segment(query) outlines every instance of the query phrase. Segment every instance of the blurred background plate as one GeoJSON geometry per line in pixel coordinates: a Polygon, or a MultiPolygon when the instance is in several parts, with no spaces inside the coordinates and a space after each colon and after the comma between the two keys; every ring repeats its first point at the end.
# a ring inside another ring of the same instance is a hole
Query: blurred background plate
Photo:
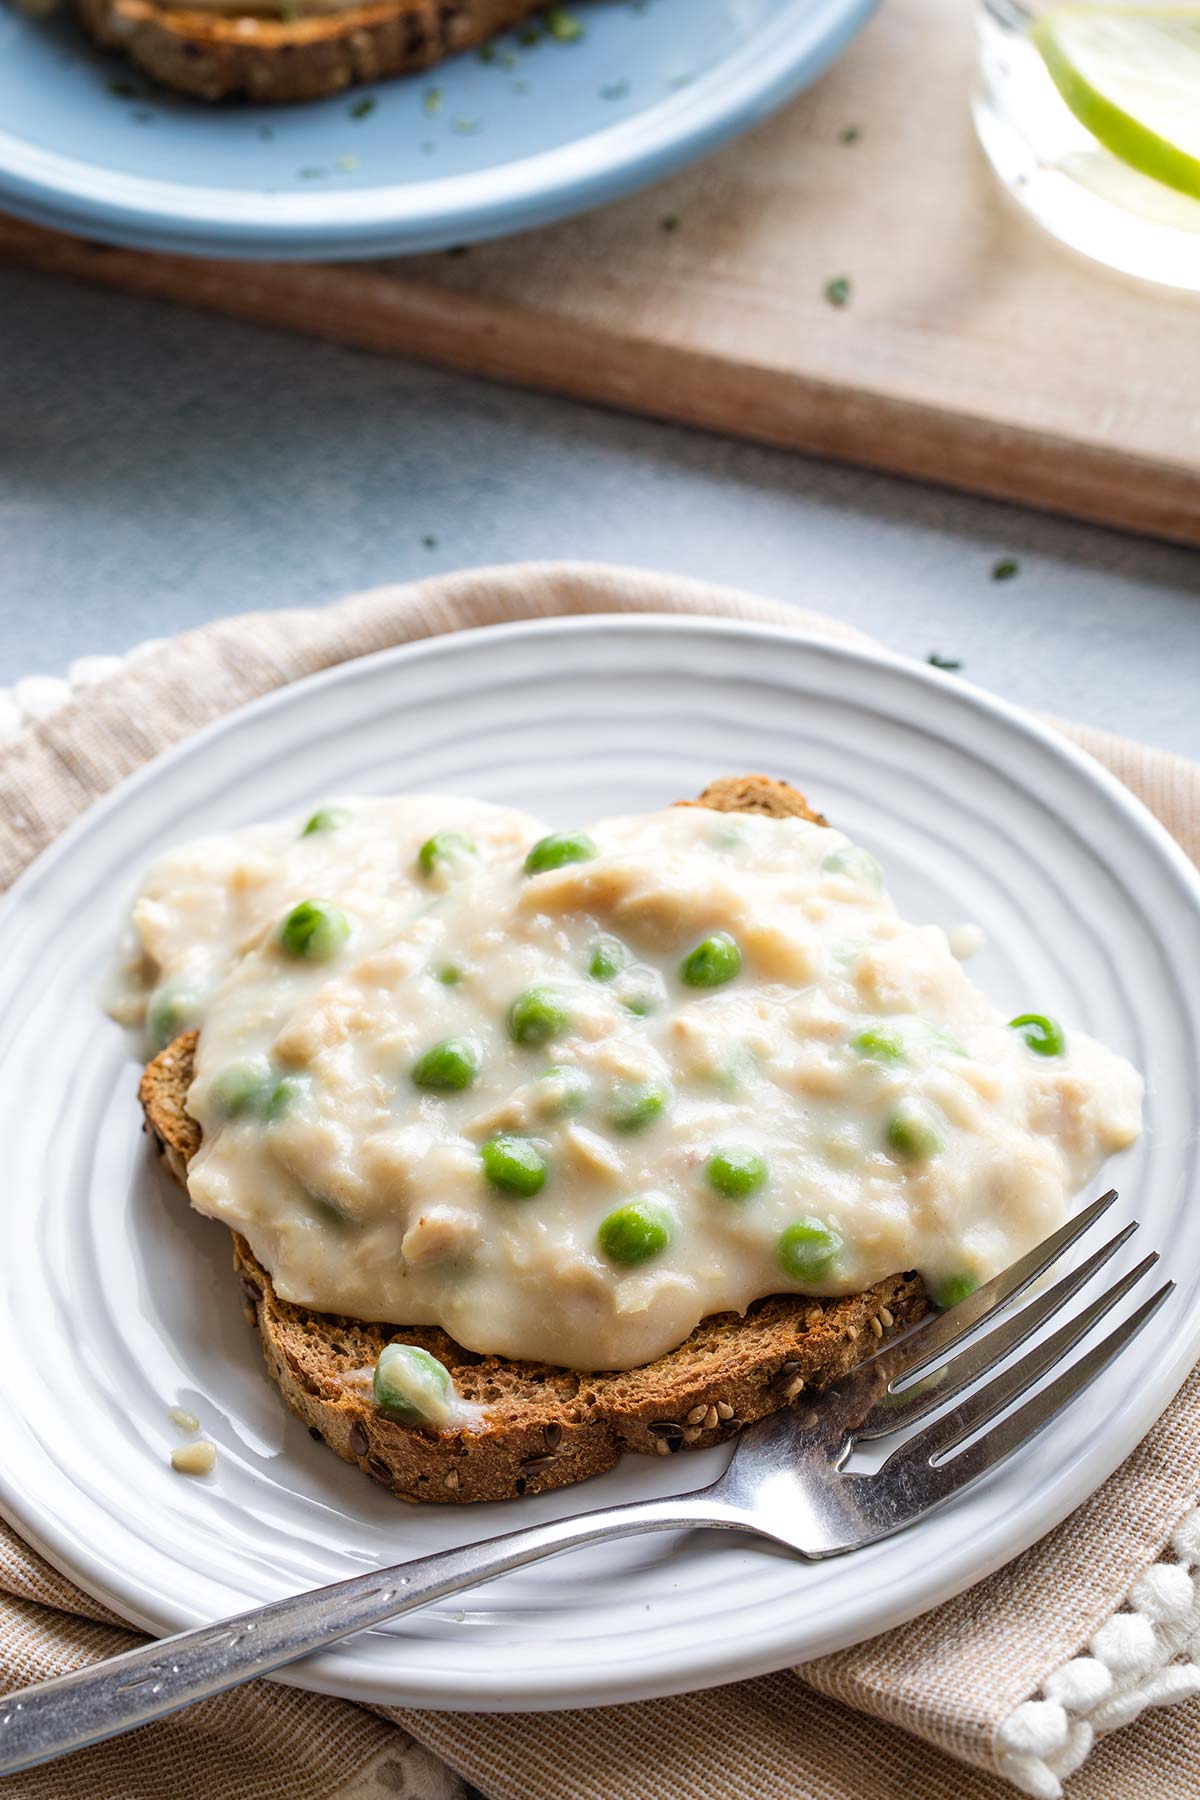
{"type": "Polygon", "coordinates": [[[826,69],[870,13],[875,0],[584,0],[570,11],[584,29],[574,42],[544,36],[530,45],[514,32],[497,39],[487,61],[471,51],[425,73],[361,87],[335,99],[280,107],[207,107],[152,90],[124,60],[94,54],[69,18],[33,22],[0,0],[0,205],[26,219],[125,246],[212,256],[323,260],[435,250],[534,227],[608,201],[667,174],[764,117],[826,69]]]}

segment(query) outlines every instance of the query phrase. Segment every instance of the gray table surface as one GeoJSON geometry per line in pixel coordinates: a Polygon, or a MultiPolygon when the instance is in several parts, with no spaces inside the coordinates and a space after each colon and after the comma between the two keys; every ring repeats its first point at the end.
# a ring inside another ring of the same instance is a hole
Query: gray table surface
{"type": "Polygon", "coordinates": [[[533,395],[17,270],[0,271],[0,688],[32,673],[59,674],[79,654],[114,651],[239,610],[318,603],[371,584],[488,562],[554,557],[617,561],[705,576],[830,611],[919,659],[932,652],[962,660],[964,676],[1014,700],[1200,756],[1200,558],[1197,553],[926,487],[533,395]],[[991,576],[998,559],[1016,558],[1020,571],[1002,583],[991,576]]]}

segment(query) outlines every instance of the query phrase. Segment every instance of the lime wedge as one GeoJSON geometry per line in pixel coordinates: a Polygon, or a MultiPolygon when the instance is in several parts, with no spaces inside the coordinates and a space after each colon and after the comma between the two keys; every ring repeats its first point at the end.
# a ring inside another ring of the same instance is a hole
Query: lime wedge
{"type": "Polygon", "coordinates": [[[1126,164],[1179,192],[1200,198],[1200,6],[1061,6],[1050,7],[1035,23],[1031,36],[1058,90],[1073,114],[1109,152],[1126,164]]]}

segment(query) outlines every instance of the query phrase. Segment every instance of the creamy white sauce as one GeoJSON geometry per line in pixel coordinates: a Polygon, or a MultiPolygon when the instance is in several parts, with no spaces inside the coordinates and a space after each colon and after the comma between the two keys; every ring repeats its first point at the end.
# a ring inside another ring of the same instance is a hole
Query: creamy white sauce
{"type": "Polygon", "coordinates": [[[882,886],[875,863],[837,831],[803,822],[681,808],[589,826],[596,857],[529,876],[524,855],[547,827],[525,813],[444,796],[337,801],[348,817],[333,828],[302,836],[303,819],[207,838],[167,854],[149,874],[133,915],[143,955],[134,978],[165,1038],[189,1022],[203,1025],[189,1107],[204,1131],[188,1182],[195,1207],[243,1233],[287,1300],[364,1319],[441,1326],[467,1348],[583,1368],[634,1367],[677,1347],[702,1318],[775,1292],[852,1293],[898,1270],[919,1269],[935,1293],[949,1281],[986,1279],[1064,1220],[1070,1197],[1138,1133],[1142,1080],[1125,1060],[1069,1028],[1062,1055],[1038,1056],[968,979],[941,928],[905,924],[882,886]],[[280,945],[280,920],[309,897],[336,903],[349,918],[349,937],[328,962],[289,956],[280,945]],[[629,1201],[650,1203],[670,1242],[635,1266],[615,1262],[597,1235],[606,1216],[629,1201]],[[540,1191],[523,1197],[498,1192],[485,1176],[480,1150],[499,1132],[528,1139],[547,1170],[540,1191]],[[555,989],[570,1020],[541,1048],[512,1041],[509,1005],[533,985],[555,989]],[[416,1087],[411,1071],[427,1050],[446,1039],[470,1041],[479,1073],[464,1092],[416,1087]],[[694,988],[679,978],[682,959],[714,930],[730,933],[741,951],[741,971],[721,987],[694,988]],[[766,1178],[740,1200],[716,1192],[707,1169],[714,1152],[731,1147],[763,1159],[766,1178]],[[816,1272],[784,1273],[780,1240],[803,1220],[815,1221],[837,1248],[816,1272]],[[421,843],[446,830],[471,839],[476,853],[419,870],[421,843]],[[618,939],[630,964],[609,981],[587,973],[599,934],[618,939]],[[668,1097],[640,1131],[612,1122],[647,1087],[668,1097]],[[262,1096],[229,1116],[230,1073],[249,1065],[262,1096]],[[266,1099],[286,1075],[288,1103],[272,1117],[266,1099]]]}

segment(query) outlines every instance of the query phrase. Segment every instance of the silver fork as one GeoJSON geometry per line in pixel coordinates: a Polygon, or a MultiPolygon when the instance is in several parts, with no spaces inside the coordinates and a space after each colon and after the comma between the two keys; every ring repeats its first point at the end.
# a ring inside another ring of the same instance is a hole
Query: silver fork
{"type": "Polygon", "coordinates": [[[695,1492],[639,1501],[544,1523],[355,1577],[156,1642],[91,1667],[0,1698],[0,1777],[131,1730],[277,1668],[348,1636],[562,1551],[650,1531],[713,1527],[752,1533],[812,1559],[833,1556],[868,1545],[922,1519],[1030,1441],[1121,1352],[1172,1291],[1169,1281],[1074,1362],[1064,1359],[1159,1260],[1153,1253],[983,1386],[975,1384],[1055,1315],[1137,1230],[1132,1222],[1018,1311],[1010,1310],[1017,1297],[1093,1226],[1117,1196],[1111,1191],[974,1294],[880,1352],[814,1401],[811,1396],[741,1432],[728,1469],[716,1482],[695,1492]],[[854,1444],[898,1434],[953,1399],[958,1403],[899,1444],[873,1474],[842,1472],[854,1444]],[[1062,1372],[987,1432],[975,1434],[1059,1364],[1062,1372]]]}

